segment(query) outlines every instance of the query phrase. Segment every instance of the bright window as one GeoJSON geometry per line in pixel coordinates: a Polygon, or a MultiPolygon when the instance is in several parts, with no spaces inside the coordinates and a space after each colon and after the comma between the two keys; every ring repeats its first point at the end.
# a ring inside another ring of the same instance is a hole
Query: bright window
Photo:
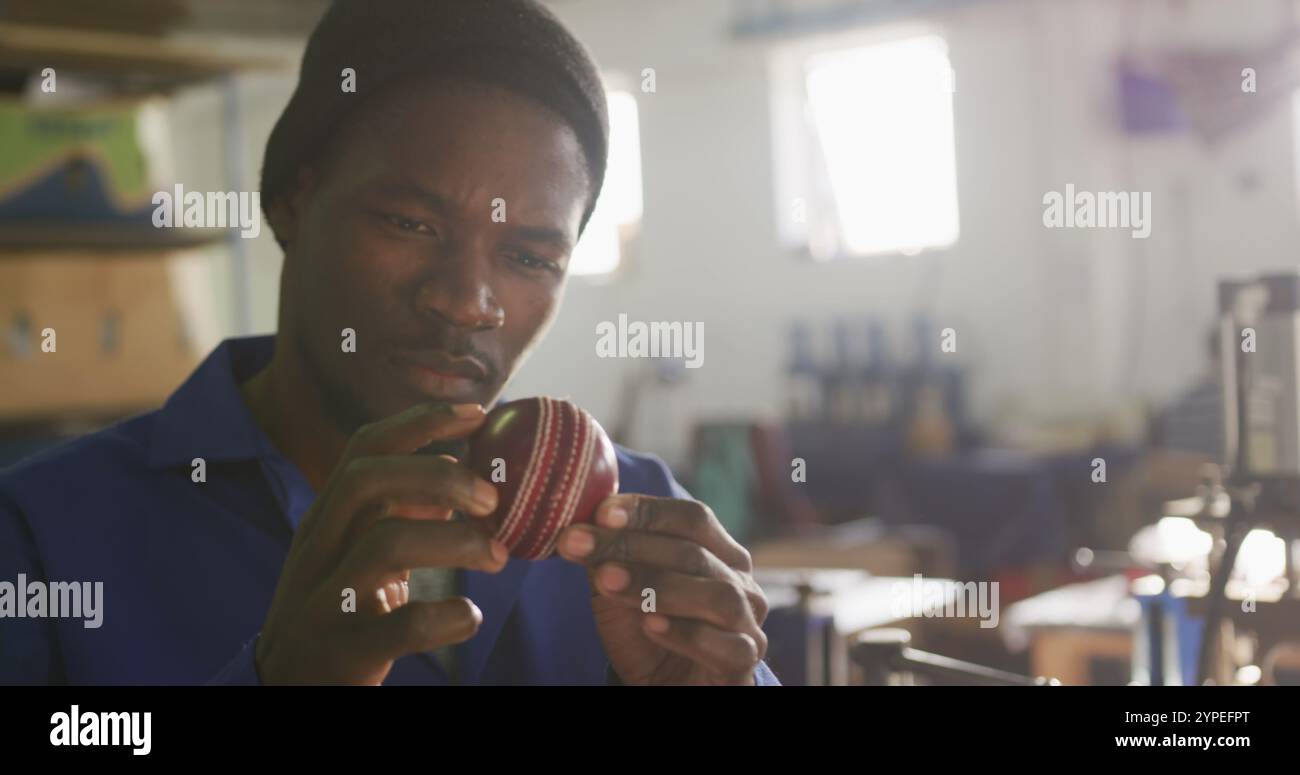
{"type": "Polygon", "coordinates": [[[943,39],[933,34],[885,42],[801,53],[794,61],[799,77],[786,79],[799,93],[784,104],[801,106],[794,136],[784,140],[797,146],[787,157],[796,159],[794,174],[778,175],[786,190],[778,197],[779,217],[792,221],[781,228],[787,242],[798,241],[819,259],[897,253],[910,254],[953,245],[959,236],[953,108],[954,78],[943,39]]]}
{"type": "Polygon", "coordinates": [[[590,221],[571,258],[570,273],[577,275],[598,275],[612,273],[620,265],[623,239],[638,227],[642,214],[642,175],[638,111],[635,97],[627,91],[612,91],[608,95],[610,126],[610,149],[604,186],[590,221]]]}

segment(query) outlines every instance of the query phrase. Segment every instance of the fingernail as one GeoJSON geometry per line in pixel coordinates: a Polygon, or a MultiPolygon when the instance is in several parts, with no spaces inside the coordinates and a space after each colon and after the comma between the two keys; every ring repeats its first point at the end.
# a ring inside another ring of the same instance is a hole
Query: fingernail
{"type": "Polygon", "coordinates": [[[595,549],[595,540],[593,535],[589,531],[580,529],[573,529],[569,533],[565,541],[565,551],[569,554],[581,557],[589,554],[595,549]]]}
{"type": "Polygon", "coordinates": [[[667,632],[669,628],[669,622],[667,618],[659,615],[651,615],[646,617],[645,625],[647,629],[658,634],[663,634],[667,632]]]}
{"type": "Polygon", "coordinates": [[[619,591],[625,588],[630,581],[630,573],[625,569],[616,565],[607,565],[602,570],[602,577],[604,586],[613,591],[619,591]]]}
{"type": "Polygon", "coordinates": [[[495,509],[497,504],[497,491],[492,485],[480,479],[475,481],[473,490],[472,497],[476,504],[488,509],[495,509]]]}
{"type": "Polygon", "coordinates": [[[605,510],[600,516],[598,520],[601,525],[611,528],[622,528],[626,526],[628,522],[628,513],[626,509],[621,506],[615,506],[605,510]]]}
{"type": "Polygon", "coordinates": [[[484,413],[483,407],[480,404],[470,403],[464,404],[455,404],[451,405],[452,412],[456,417],[466,419],[476,417],[484,413]]]}
{"type": "Polygon", "coordinates": [[[494,559],[498,564],[507,563],[509,556],[509,552],[506,546],[499,541],[493,539],[491,542],[491,552],[494,559]]]}

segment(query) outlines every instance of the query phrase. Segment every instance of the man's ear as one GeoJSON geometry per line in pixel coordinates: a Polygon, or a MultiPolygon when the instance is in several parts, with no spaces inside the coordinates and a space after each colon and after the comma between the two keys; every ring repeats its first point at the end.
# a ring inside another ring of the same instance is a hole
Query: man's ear
{"type": "Polygon", "coordinates": [[[277,198],[268,208],[268,219],[277,241],[287,250],[295,241],[304,220],[307,206],[318,182],[318,175],[314,168],[308,165],[298,167],[294,182],[285,194],[277,198]]]}

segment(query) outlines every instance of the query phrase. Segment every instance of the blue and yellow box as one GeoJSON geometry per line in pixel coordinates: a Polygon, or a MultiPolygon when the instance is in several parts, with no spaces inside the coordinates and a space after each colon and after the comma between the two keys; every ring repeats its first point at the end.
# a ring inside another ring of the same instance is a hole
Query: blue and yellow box
{"type": "Polygon", "coordinates": [[[35,106],[15,100],[0,101],[0,240],[10,243],[13,234],[41,235],[43,231],[55,239],[85,228],[104,234],[140,231],[146,238],[152,230],[153,195],[158,189],[158,166],[151,157],[157,146],[165,146],[166,122],[161,104],[153,100],[113,102],[82,106],[35,106]]]}

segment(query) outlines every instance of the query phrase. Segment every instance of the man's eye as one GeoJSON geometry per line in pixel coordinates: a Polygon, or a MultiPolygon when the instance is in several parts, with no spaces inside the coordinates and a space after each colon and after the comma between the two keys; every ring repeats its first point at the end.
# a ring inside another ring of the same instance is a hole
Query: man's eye
{"type": "Polygon", "coordinates": [[[421,222],[397,215],[390,214],[386,214],[382,217],[388,222],[400,230],[432,235],[433,231],[428,225],[421,222]]]}
{"type": "Polygon", "coordinates": [[[550,260],[528,252],[515,252],[511,254],[512,260],[529,269],[550,270],[558,269],[558,265],[554,262],[550,260]]]}

